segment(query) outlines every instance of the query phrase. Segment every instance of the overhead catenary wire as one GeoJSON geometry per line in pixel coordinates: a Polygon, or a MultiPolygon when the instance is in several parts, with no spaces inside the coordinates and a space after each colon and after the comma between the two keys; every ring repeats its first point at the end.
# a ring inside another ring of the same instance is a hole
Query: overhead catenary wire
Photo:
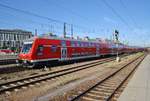
{"type": "MultiPolygon", "coordinates": [[[[127,12],[128,16],[134,24],[136,26],[139,28],[139,26],[135,20],[134,20],[133,16],[130,15],[129,12],[127,12]]],[[[128,8],[122,0],[118,0],[120,1],[120,3],[124,9],[128,9],[128,8]]]]}
{"type": "MultiPolygon", "coordinates": [[[[9,6],[5,4],[0,3],[0,6],[6,8],[16,11],[22,13],[32,16],[37,17],[39,18],[48,20],[52,22],[62,24],[62,26],[65,22],[67,26],[69,26],[73,25],[74,28],[79,28],[83,30],[84,29],[85,30],[89,30],[89,28],[84,27],[79,25],[67,23],[66,21],[56,20],[49,17],[44,16],[31,12],[20,9],[13,7],[9,6]]],[[[42,23],[42,25],[43,25],[43,24],[42,23]]],[[[90,29],[90,30],[91,30],[92,29],[90,29]]],[[[83,31],[82,30],[82,32],[83,32],[83,31]]],[[[88,31],[88,32],[89,32],[90,31],[88,31]]]]}
{"type": "Polygon", "coordinates": [[[11,7],[7,5],[0,3],[0,6],[6,8],[11,9],[15,11],[20,12],[25,14],[34,16],[42,19],[46,19],[50,21],[59,23],[63,24],[64,22],[65,21],[56,20],[49,17],[44,16],[31,12],[23,10],[17,8],[11,7]]]}
{"type": "MultiPolygon", "coordinates": [[[[75,16],[77,16],[79,18],[83,20],[86,21],[88,24],[89,22],[87,22],[87,21],[91,21],[92,19],[90,19],[87,17],[80,14],[79,13],[74,11],[72,8],[68,8],[69,7],[63,6],[62,4],[63,4],[63,1],[62,0],[59,0],[59,3],[55,3],[53,2],[53,5],[54,5],[65,10],[66,11],[69,13],[75,16]]],[[[75,24],[70,24],[70,28],[71,28],[71,26],[73,26],[73,28],[82,28],[82,29],[85,29],[86,31],[83,31],[88,33],[93,33],[93,30],[95,30],[95,28],[87,28],[82,26],[76,25],[75,24]],[[88,30],[88,31],[87,30],[88,30]]],[[[47,1],[49,3],[49,0],[44,0],[47,1]]],[[[99,24],[96,24],[97,26],[99,26],[99,24]]]]}
{"type": "MultiPolygon", "coordinates": [[[[39,18],[48,20],[52,22],[62,24],[62,26],[65,22],[66,24],[67,25],[73,25],[68,23],[67,23],[64,21],[56,20],[49,17],[44,16],[31,12],[23,10],[9,6],[4,4],[0,3],[0,6],[6,8],[16,11],[22,13],[32,16],[37,17],[39,18]]],[[[74,27],[80,28],[79,27],[81,28],[82,27],[74,24],[73,23],[74,27]]],[[[84,28],[83,26],[82,28],[84,28]]],[[[43,24],[42,23],[42,25],[43,25],[43,24]]]]}
{"type": "Polygon", "coordinates": [[[124,19],[112,6],[105,0],[100,0],[114,13],[126,26],[130,29],[132,29],[132,27],[130,27],[128,23],[127,23],[125,19],[124,21],[124,19]]]}
{"type": "Polygon", "coordinates": [[[16,27],[16,29],[24,27],[28,29],[30,29],[34,30],[35,28],[34,27],[24,26],[18,25],[13,23],[1,21],[0,19],[0,23],[3,24],[5,24],[11,26],[15,27],[14,26],[16,27]]]}
{"type": "MultiPolygon", "coordinates": [[[[3,14],[11,16],[11,18],[17,18],[17,21],[22,22],[22,21],[30,24],[30,26],[31,24],[30,28],[25,26],[24,22],[23,24],[18,24],[20,23],[16,24],[15,24],[12,22],[11,21],[8,23],[7,24],[12,26],[13,25],[15,26],[13,27],[18,27],[23,28],[24,25],[25,29],[31,29],[33,30],[32,31],[36,29],[40,30],[41,31],[43,32],[41,33],[45,32],[41,30],[46,30],[46,31],[54,33],[55,32],[62,32],[59,30],[62,30],[62,26],[59,26],[54,23],[48,24],[42,22],[36,21],[30,20],[32,19],[26,19],[28,18],[23,19],[23,17],[15,15],[10,12],[11,13],[3,12],[0,11],[2,15],[3,14]],[[32,28],[31,27],[32,25],[34,27],[32,28]],[[55,28],[53,27],[51,26],[55,26],[55,28]],[[23,26],[20,26],[21,25],[23,26]]],[[[27,26],[29,26],[28,24],[27,26]]],[[[5,23],[6,25],[6,22],[5,23]]]]}
{"type": "MultiPolygon", "coordinates": [[[[70,14],[75,16],[87,22],[88,23],[87,21],[91,20],[90,19],[76,12],[70,8],[66,8],[68,7],[62,5],[63,2],[60,0],[59,0],[59,4],[57,3],[53,3],[53,5],[54,5],[65,10],[66,12],[70,13],[70,14]],[[61,2],[61,3],[60,4],[60,2],[61,2]]],[[[49,3],[50,3],[49,0],[44,0],[47,1],[49,3]]]]}
{"type": "MultiPolygon", "coordinates": [[[[2,3],[0,3],[0,6],[6,8],[13,10],[13,11],[17,11],[17,12],[23,13],[31,16],[37,17],[43,19],[45,19],[55,23],[58,23],[63,25],[64,24],[64,21],[61,21],[61,20],[56,20],[49,17],[43,16],[29,11],[25,11],[26,10],[18,9],[19,8],[12,7],[2,3]]],[[[92,32],[93,33],[92,31],[92,28],[89,29],[89,28],[83,27],[83,26],[75,25],[75,24],[70,24],[65,22],[67,26],[70,26],[73,25],[74,28],[74,31],[75,31],[75,28],[77,28],[78,29],[79,28],[79,29],[82,29],[82,31],[80,30],[80,32],[86,32],[86,33],[91,33],[92,32]],[[83,30],[83,29],[85,29],[83,30]],[[85,31],[84,31],[85,30],[85,31]]],[[[40,24],[43,25],[43,24],[40,24]]]]}
{"type": "MultiPolygon", "coordinates": [[[[35,27],[34,31],[36,29],[40,30],[41,33],[41,31],[44,32],[44,31],[41,30],[47,30],[49,32],[53,32],[51,33],[57,32],[61,32],[62,28],[62,27],[60,24],[58,27],[58,23],[59,25],[60,23],[52,21],[50,23],[46,22],[47,23],[43,22],[39,21],[41,20],[35,21],[33,20],[23,16],[18,16],[14,13],[13,12],[7,13],[9,12],[2,12],[5,10],[1,9],[1,12],[6,14],[7,15],[11,16],[12,19],[13,17],[17,19],[17,21],[23,22],[21,21],[28,23],[34,27],[35,27]],[[54,27],[51,27],[52,26],[54,27]]],[[[5,4],[2,4],[7,6],[10,4],[6,4],[9,2],[1,2],[5,4]]],[[[13,10],[14,11],[21,13],[22,13],[22,12],[14,10],[15,9],[11,9],[13,7],[9,8],[7,8],[13,10]]],[[[2,5],[1,8],[4,8],[2,5]]],[[[29,14],[27,13],[27,15],[31,15],[29,14]]],[[[8,7],[4,7],[6,8],[8,7]]],[[[33,16],[32,14],[31,16],[33,16]]],[[[21,25],[20,23],[19,25],[21,25]]]]}
{"type": "MultiPolygon", "coordinates": [[[[25,18],[25,19],[22,17],[21,16],[18,16],[11,13],[2,12],[3,13],[7,15],[9,15],[18,19],[16,19],[22,21],[24,20],[24,22],[28,22],[33,24],[40,24],[40,25],[50,26],[51,24],[47,24],[42,22],[42,23],[37,21],[33,21],[33,20],[25,18]]],[[[1,11],[0,11],[1,12],[1,11]]]]}

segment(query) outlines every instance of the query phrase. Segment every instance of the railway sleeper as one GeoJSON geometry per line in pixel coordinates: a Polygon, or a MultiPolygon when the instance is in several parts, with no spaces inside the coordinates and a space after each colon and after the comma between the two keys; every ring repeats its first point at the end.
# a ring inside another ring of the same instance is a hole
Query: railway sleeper
{"type": "Polygon", "coordinates": [[[117,85],[115,84],[119,82],[113,82],[114,83],[109,82],[105,82],[102,84],[101,85],[111,86],[109,85],[114,86],[115,86],[117,85]]]}
{"type": "Polygon", "coordinates": [[[17,82],[18,86],[19,85],[25,84],[22,82],[17,82]]]}
{"type": "Polygon", "coordinates": [[[11,84],[8,86],[14,87],[18,85],[15,84],[11,84]]]}
{"type": "Polygon", "coordinates": [[[111,94],[106,92],[101,92],[92,90],[92,91],[89,92],[96,95],[103,95],[107,96],[111,94]]]}
{"type": "Polygon", "coordinates": [[[4,85],[4,87],[3,85],[0,89],[6,89],[10,87],[4,85]]]}
{"type": "Polygon", "coordinates": [[[97,88],[101,89],[114,90],[114,88],[118,87],[116,86],[108,86],[110,87],[106,86],[100,86],[102,85],[98,86],[97,88]]]}
{"type": "Polygon", "coordinates": [[[100,101],[100,100],[104,101],[106,98],[102,96],[92,95],[86,95],[88,96],[83,96],[81,99],[81,101],[100,101]]]}
{"type": "Polygon", "coordinates": [[[120,95],[120,93],[115,93],[113,97],[114,97],[118,98],[120,95]]]}
{"type": "Polygon", "coordinates": [[[113,92],[113,90],[106,89],[98,88],[93,89],[96,91],[102,92],[109,93],[113,92]]]}
{"type": "Polygon", "coordinates": [[[112,101],[117,101],[119,99],[115,97],[110,100],[112,101]]]}
{"type": "Polygon", "coordinates": [[[122,87],[118,89],[117,92],[119,93],[123,91],[125,87],[122,87]]]}
{"type": "MultiPolygon", "coordinates": [[[[113,83],[113,85],[115,85],[119,83],[117,82],[122,82],[123,79],[119,80],[117,80],[117,81],[113,83]]],[[[108,84],[112,84],[112,83],[111,82],[107,82],[108,84]]],[[[119,75],[118,74],[118,76],[119,76],[119,75]]]]}
{"type": "Polygon", "coordinates": [[[85,97],[82,97],[81,100],[78,101],[99,101],[101,100],[97,100],[92,98],[85,97]]]}
{"type": "Polygon", "coordinates": [[[105,87],[110,88],[115,88],[117,86],[115,85],[106,85],[102,84],[104,85],[100,85],[97,87],[104,87],[107,88],[105,87]]]}

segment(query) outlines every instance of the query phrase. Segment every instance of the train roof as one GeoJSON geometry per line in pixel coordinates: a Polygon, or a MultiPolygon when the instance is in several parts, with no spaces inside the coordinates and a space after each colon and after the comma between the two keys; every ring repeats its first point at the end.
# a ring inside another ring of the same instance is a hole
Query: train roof
{"type": "MultiPolygon", "coordinates": [[[[117,44],[115,42],[111,40],[98,38],[94,39],[87,39],[89,40],[85,39],[78,39],[72,38],[74,39],[67,37],[68,38],[59,37],[53,36],[55,37],[51,36],[36,36],[34,37],[33,37],[24,41],[24,43],[31,43],[36,39],[48,39],[61,40],[74,41],[88,42],[99,43],[113,44],[117,44]]],[[[134,48],[138,48],[138,47],[126,45],[122,43],[119,43],[119,45],[122,45],[126,47],[134,48]]]]}
{"type": "Polygon", "coordinates": [[[61,40],[74,41],[88,42],[99,43],[99,42],[104,43],[112,43],[113,44],[114,43],[115,45],[115,42],[111,40],[98,38],[94,39],[82,39],[80,38],[78,39],[67,37],[68,38],[58,37],[53,36],[55,37],[51,36],[36,36],[34,37],[33,37],[27,40],[25,40],[25,42],[30,41],[34,41],[36,39],[48,39],[61,40]]]}

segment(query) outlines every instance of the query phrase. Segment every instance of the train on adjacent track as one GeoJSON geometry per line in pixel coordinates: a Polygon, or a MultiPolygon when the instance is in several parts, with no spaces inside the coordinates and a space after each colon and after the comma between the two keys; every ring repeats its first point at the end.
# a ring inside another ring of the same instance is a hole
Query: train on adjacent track
{"type": "Polygon", "coordinates": [[[99,57],[107,55],[113,55],[125,53],[130,53],[134,52],[143,51],[143,48],[136,47],[130,46],[125,45],[121,43],[116,44],[114,41],[108,40],[94,39],[96,40],[87,40],[75,39],[67,38],[49,37],[34,37],[30,39],[25,41],[20,53],[19,53],[17,61],[17,63],[22,65],[25,66],[34,67],[38,65],[42,66],[46,66],[50,64],[54,61],[66,61],[83,59],[95,57],[99,57]]]}

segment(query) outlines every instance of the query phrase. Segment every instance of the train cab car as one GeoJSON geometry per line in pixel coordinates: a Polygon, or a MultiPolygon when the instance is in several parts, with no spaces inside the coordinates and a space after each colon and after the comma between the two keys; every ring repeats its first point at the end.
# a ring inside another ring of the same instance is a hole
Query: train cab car
{"type": "Polygon", "coordinates": [[[18,59],[16,61],[17,63],[22,65],[25,66],[29,65],[33,65],[30,60],[32,60],[33,48],[34,44],[32,43],[34,43],[34,39],[30,40],[29,40],[25,42],[24,43],[20,52],[18,56],[18,59]]]}
{"type": "MultiPolygon", "coordinates": [[[[53,61],[65,61],[72,60],[83,59],[87,58],[96,57],[100,56],[101,51],[100,50],[100,46],[103,46],[98,42],[94,41],[80,40],[73,39],[55,38],[36,37],[25,41],[20,53],[18,56],[18,58],[17,63],[22,65],[25,66],[33,67],[37,65],[45,66],[45,65],[49,64],[53,61]]],[[[106,47],[105,47],[106,49],[108,48],[106,47]]]]}
{"type": "MultiPolygon", "coordinates": [[[[53,40],[45,38],[33,38],[35,39],[25,41],[21,51],[19,55],[18,56],[18,60],[17,62],[22,65],[25,66],[29,66],[33,67],[40,64],[42,66],[43,66],[49,61],[58,60],[60,57],[61,52],[60,49],[60,40],[53,40]]],[[[64,53],[64,49],[63,47],[61,50],[63,50],[62,52],[64,53]]]]}

